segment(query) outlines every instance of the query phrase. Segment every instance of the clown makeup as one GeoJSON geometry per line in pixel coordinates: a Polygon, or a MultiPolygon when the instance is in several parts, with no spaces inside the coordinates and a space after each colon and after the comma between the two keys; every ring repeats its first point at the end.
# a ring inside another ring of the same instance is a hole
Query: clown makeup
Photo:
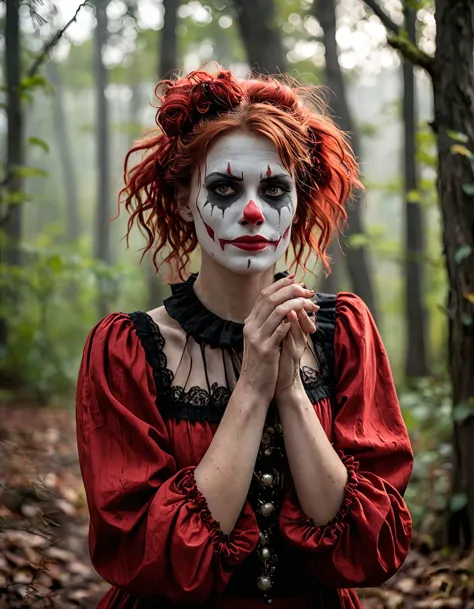
{"type": "Polygon", "coordinates": [[[198,240],[203,251],[221,265],[235,272],[244,273],[268,270],[286,251],[290,242],[292,224],[296,213],[297,197],[294,179],[284,167],[274,144],[264,136],[238,131],[234,131],[218,139],[209,150],[206,159],[193,174],[189,203],[195,225],[198,240]]]}

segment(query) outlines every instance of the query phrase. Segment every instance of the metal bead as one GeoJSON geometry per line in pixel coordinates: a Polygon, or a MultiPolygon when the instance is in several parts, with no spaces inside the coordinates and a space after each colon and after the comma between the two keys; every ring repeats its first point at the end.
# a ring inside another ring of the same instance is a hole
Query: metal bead
{"type": "Polygon", "coordinates": [[[257,581],[257,585],[259,589],[263,590],[267,590],[271,588],[272,584],[270,578],[266,576],[260,576],[257,581]]]}
{"type": "Polygon", "coordinates": [[[275,431],[273,427],[269,426],[266,426],[264,430],[265,432],[271,435],[273,435],[275,431]]]}
{"type": "Polygon", "coordinates": [[[266,547],[263,547],[259,552],[259,559],[264,562],[265,562],[269,559],[271,555],[271,551],[270,548],[266,547]]]}
{"type": "Polygon", "coordinates": [[[275,428],[276,428],[277,433],[282,434],[283,430],[282,425],[279,423],[278,423],[275,428]]]}
{"type": "Polygon", "coordinates": [[[270,502],[269,502],[262,504],[259,509],[260,513],[265,516],[269,515],[273,512],[274,508],[274,504],[270,502]]]}
{"type": "Polygon", "coordinates": [[[266,457],[270,457],[272,454],[272,450],[271,448],[267,448],[266,450],[265,448],[264,454],[266,457]]]}
{"type": "Polygon", "coordinates": [[[260,543],[266,543],[267,541],[267,536],[264,532],[260,531],[259,534],[259,539],[260,543]]]}
{"type": "Polygon", "coordinates": [[[273,478],[272,474],[268,473],[264,473],[261,477],[261,481],[263,485],[263,486],[268,487],[272,486],[274,481],[273,478]]]}
{"type": "Polygon", "coordinates": [[[271,437],[268,433],[264,432],[262,436],[262,444],[266,446],[270,445],[271,441],[271,437]]]}

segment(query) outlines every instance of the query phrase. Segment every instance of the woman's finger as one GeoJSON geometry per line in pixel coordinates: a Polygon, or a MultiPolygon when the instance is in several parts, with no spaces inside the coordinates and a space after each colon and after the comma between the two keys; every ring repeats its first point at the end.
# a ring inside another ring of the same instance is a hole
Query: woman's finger
{"type": "Polygon", "coordinates": [[[316,328],[315,321],[313,321],[315,318],[310,317],[306,311],[300,310],[297,315],[298,321],[301,328],[304,333],[309,334],[316,332],[316,328]]]}
{"type": "Polygon", "coordinates": [[[274,310],[262,324],[261,327],[261,331],[262,339],[271,336],[282,320],[287,317],[290,311],[297,311],[301,309],[309,311],[313,311],[317,310],[317,305],[309,299],[305,298],[299,297],[287,301],[277,306],[274,310]]]}
{"type": "Polygon", "coordinates": [[[289,300],[297,298],[304,298],[311,299],[314,295],[314,291],[306,289],[299,284],[295,283],[288,285],[284,285],[273,293],[264,295],[265,289],[262,293],[262,296],[259,300],[258,306],[256,312],[256,320],[263,324],[275,309],[276,307],[289,300]]]}

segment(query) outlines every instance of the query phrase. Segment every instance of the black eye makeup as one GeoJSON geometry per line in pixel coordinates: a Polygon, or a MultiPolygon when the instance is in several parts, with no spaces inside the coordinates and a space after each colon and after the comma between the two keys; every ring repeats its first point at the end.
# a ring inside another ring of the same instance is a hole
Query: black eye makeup
{"type": "MultiPolygon", "coordinates": [[[[207,190],[208,194],[207,199],[204,205],[210,204],[212,208],[217,207],[223,212],[240,198],[244,190],[242,184],[244,180],[244,175],[236,176],[229,172],[213,172],[206,176],[203,186],[207,190]]],[[[286,207],[291,208],[292,202],[291,193],[293,185],[291,178],[288,174],[276,174],[278,175],[260,176],[259,192],[259,196],[270,205],[276,209],[280,215],[282,209],[286,207]]]]}
{"type": "Polygon", "coordinates": [[[262,196],[266,196],[272,198],[278,198],[283,196],[291,191],[291,186],[285,183],[275,181],[275,183],[268,183],[264,184],[260,191],[262,196]]]}

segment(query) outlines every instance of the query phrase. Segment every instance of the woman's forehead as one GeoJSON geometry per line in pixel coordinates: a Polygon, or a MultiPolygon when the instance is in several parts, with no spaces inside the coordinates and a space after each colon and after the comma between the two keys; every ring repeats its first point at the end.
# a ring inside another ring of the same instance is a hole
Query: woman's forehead
{"type": "Polygon", "coordinates": [[[236,171],[241,171],[245,168],[249,168],[256,165],[269,165],[279,166],[282,171],[280,155],[272,141],[261,135],[237,131],[225,135],[216,140],[208,152],[206,160],[206,167],[207,171],[226,171],[234,165],[236,171]]]}

